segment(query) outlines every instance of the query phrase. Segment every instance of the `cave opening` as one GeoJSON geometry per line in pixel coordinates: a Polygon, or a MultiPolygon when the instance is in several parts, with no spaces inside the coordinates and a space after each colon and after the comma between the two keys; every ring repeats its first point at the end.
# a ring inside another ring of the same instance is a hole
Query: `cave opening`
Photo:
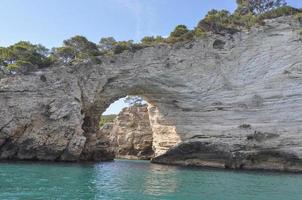
{"type": "Polygon", "coordinates": [[[152,160],[164,154],[170,149],[180,143],[183,139],[179,133],[175,124],[175,115],[168,115],[171,104],[168,100],[167,102],[155,95],[163,93],[162,91],[154,91],[152,92],[127,90],[121,91],[120,89],[110,88],[110,90],[105,90],[97,96],[96,101],[85,105],[82,115],[83,119],[82,128],[84,137],[86,138],[85,145],[81,154],[81,160],[102,161],[110,161],[116,158],[121,159],[144,160],[152,160]]]}
{"type": "Polygon", "coordinates": [[[150,123],[148,107],[149,103],[143,97],[139,96],[132,96],[128,95],[128,96],[120,98],[109,105],[105,112],[100,116],[98,127],[98,132],[105,140],[111,152],[113,152],[115,158],[121,159],[142,160],[150,160],[154,156],[153,143],[153,134],[152,129],[150,123]]]}

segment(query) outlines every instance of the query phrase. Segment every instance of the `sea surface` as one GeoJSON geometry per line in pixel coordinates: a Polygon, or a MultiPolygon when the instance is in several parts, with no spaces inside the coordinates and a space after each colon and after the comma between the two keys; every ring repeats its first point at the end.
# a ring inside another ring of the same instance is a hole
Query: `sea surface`
{"type": "Polygon", "coordinates": [[[45,200],[52,199],[75,200],[81,199],[86,200],[92,199],[103,200],[302,200],[302,174],[279,173],[273,172],[256,172],[187,168],[152,164],[146,161],[135,161],[117,160],[112,162],[93,164],[51,163],[0,163],[0,200],[45,200]]]}

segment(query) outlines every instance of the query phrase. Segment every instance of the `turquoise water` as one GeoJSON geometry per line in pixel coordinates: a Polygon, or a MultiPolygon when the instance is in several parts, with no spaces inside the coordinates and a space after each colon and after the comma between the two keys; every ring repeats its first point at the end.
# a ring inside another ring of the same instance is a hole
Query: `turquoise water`
{"type": "Polygon", "coordinates": [[[44,163],[0,163],[0,200],[11,200],[16,199],[29,200],[42,199],[40,200],[55,199],[73,200],[80,199],[123,200],[214,200],[302,200],[302,174],[290,174],[255,172],[236,172],[232,171],[184,168],[152,164],[142,161],[129,161],[119,160],[114,162],[95,164],[64,164],[60,163],[56,164],[44,163]]]}

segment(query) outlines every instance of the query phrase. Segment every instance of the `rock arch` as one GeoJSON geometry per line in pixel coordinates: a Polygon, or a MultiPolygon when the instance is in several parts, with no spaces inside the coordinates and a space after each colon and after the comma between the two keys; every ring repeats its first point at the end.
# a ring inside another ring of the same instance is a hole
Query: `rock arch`
{"type": "MultiPolygon", "coordinates": [[[[119,99],[128,95],[131,95],[143,97],[149,104],[149,114],[155,138],[154,142],[153,142],[156,154],[159,155],[163,153],[167,150],[181,141],[181,139],[176,132],[176,127],[173,121],[166,116],[171,103],[176,100],[171,99],[172,92],[162,86],[163,83],[159,82],[161,76],[151,77],[155,75],[144,71],[149,69],[144,67],[144,64],[139,64],[140,68],[134,67],[132,63],[125,66],[126,70],[124,67],[113,68],[105,65],[105,60],[102,68],[98,68],[98,70],[111,68],[115,72],[108,72],[109,76],[106,73],[106,78],[102,78],[91,84],[87,84],[87,79],[82,76],[80,77],[79,86],[89,87],[80,90],[84,91],[89,91],[89,88],[98,88],[95,92],[93,100],[89,101],[89,97],[82,97],[83,101],[83,105],[82,112],[84,116],[84,120],[82,128],[84,130],[84,134],[86,138],[92,134],[97,132],[97,127],[99,122],[100,114],[105,111],[110,104],[119,99]],[[117,72],[118,69],[122,72],[117,72]]],[[[120,61],[109,60],[108,63],[112,64],[120,61]]],[[[166,73],[162,71],[159,75],[166,73]]],[[[149,68],[153,71],[153,66],[149,68]]],[[[91,73],[96,73],[93,69],[91,73]]],[[[154,51],[157,49],[149,49],[154,51]]],[[[122,61],[124,65],[126,61],[122,61]]],[[[168,48],[166,47],[158,47],[161,48],[168,48]]],[[[136,67],[138,64],[134,64],[136,67]]]]}
{"type": "MultiPolygon", "coordinates": [[[[74,161],[91,157],[84,156],[86,139],[94,132],[99,115],[116,99],[128,94],[144,96],[152,105],[154,127],[159,134],[159,142],[163,146],[167,145],[168,152],[155,158],[154,162],[189,165],[255,169],[269,169],[301,171],[302,167],[301,129],[302,109],[301,103],[302,83],[300,78],[302,49],[298,30],[302,26],[290,16],[266,21],[266,26],[254,28],[249,32],[242,32],[227,36],[211,35],[202,40],[175,44],[170,46],[162,45],[145,48],[136,52],[127,52],[110,57],[101,57],[102,64],[82,63],[66,66],[58,66],[29,74],[1,78],[0,83],[0,159],[65,160],[74,161]],[[169,134],[177,135],[182,143],[171,148],[169,134]],[[213,48],[213,44],[219,40],[224,48],[213,48]]],[[[100,152],[101,158],[106,158],[106,152],[100,152]]]]}

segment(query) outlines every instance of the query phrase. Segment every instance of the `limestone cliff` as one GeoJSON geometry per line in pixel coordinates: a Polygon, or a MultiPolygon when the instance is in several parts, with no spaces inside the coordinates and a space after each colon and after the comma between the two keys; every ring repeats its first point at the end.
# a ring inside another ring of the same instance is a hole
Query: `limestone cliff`
{"type": "Polygon", "coordinates": [[[294,171],[302,171],[302,47],[301,24],[291,17],[282,17],[271,20],[267,20],[265,26],[255,27],[248,32],[241,32],[230,35],[210,35],[201,40],[170,45],[161,45],[145,48],[136,52],[127,52],[110,57],[100,57],[102,64],[96,64],[89,62],[66,66],[56,66],[25,75],[5,76],[0,79],[0,159],[56,160],[72,161],[79,160],[100,160],[108,155],[106,142],[96,151],[86,143],[96,137],[100,114],[114,101],[127,95],[141,95],[150,103],[150,120],[154,137],[153,144],[156,157],[153,162],[190,165],[253,169],[272,169],[294,171]]]}
{"type": "Polygon", "coordinates": [[[112,124],[112,129],[109,136],[110,140],[110,146],[114,149],[116,157],[118,158],[147,160],[152,158],[154,154],[152,147],[153,136],[151,127],[149,119],[148,110],[146,106],[134,106],[125,108],[120,112],[112,124]]]}

